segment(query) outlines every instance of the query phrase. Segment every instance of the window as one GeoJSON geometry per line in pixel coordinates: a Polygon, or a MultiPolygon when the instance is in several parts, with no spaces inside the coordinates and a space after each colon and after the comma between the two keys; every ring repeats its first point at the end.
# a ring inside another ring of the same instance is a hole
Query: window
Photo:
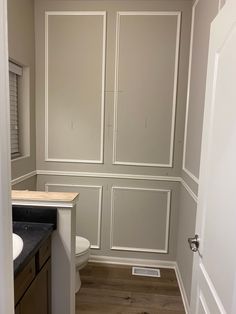
{"type": "Polygon", "coordinates": [[[9,61],[9,80],[10,102],[10,127],[11,131],[10,135],[11,141],[11,159],[16,160],[20,158],[30,157],[30,68],[27,66],[21,66],[14,62],[9,61]]]}
{"type": "Polygon", "coordinates": [[[21,156],[20,146],[19,123],[19,79],[22,75],[23,72],[21,67],[11,62],[9,64],[9,80],[10,102],[10,126],[11,134],[10,132],[11,142],[11,158],[13,159],[18,157],[21,156]]]}

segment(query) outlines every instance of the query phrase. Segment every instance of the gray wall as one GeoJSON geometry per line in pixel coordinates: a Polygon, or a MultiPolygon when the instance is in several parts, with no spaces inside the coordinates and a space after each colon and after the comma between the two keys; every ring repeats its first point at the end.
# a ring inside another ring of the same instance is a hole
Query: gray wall
{"type": "Polygon", "coordinates": [[[210,31],[210,25],[212,21],[217,14],[219,9],[224,3],[224,1],[216,0],[212,1],[198,0],[193,2],[192,15],[192,26],[190,46],[190,54],[187,98],[186,105],[185,131],[184,136],[183,162],[182,169],[182,177],[187,185],[187,189],[182,185],[180,192],[179,215],[177,245],[177,261],[189,303],[190,303],[192,265],[193,255],[188,247],[187,240],[188,237],[193,237],[195,233],[195,223],[197,211],[197,206],[198,184],[200,163],[201,147],[202,129],[204,108],[207,68],[208,50],[210,31]]]}
{"type": "Polygon", "coordinates": [[[183,171],[192,179],[198,184],[200,161],[203,116],[205,97],[205,92],[207,68],[208,52],[210,29],[210,24],[218,12],[220,0],[208,1],[198,0],[194,2],[192,13],[192,28],[191,33],[190,56],[188,88],[188,92],[186,105],[185,138],[183,156],[183,171]]]}
{"type": "Polygon", "coordinates": [[[81,200],[77,209],[77,233],[90,239],[93,247],[92,254],[109,256],[175,260],[178,216],[179,178],[181,172],[189,47],[191,12],[191,1],[35,1],[36,21],[36,80],[37,84],[36,103],[37,131],[37,169],[39,173],[36,187],[40,190],[59,191],[81,191],[81,200]]]}
{"type": "MultiPolygon", "coordinates": [[[[29,102],[29,106],[30,116],[28,117],[29,121],[30,143],[30,149],[29,156],[24,158],[19,158],[11,162],[12,166],[12,179],[18,178],[36,170],[36,159],[35,152],[36,154],[35,135],[35,46],[34,23],[34,2],[31,0],[8,0],[8,27],[9,49],[9,58],[21,65],[29,68],[29,74],[30,78],[29,87],[29,93],[30,97],[29,102]]],[[[36,187],[29,184],[28,189],[33,189],[36,187]]]]}
{"type": "Polygon", "coordinates": [[[174,261],[176,257],[176,241],[178,213],[179,191],[179,183],[175,182],[161,182],[124,179],[98,178],[73,177],[63,176],[45,176],[40,175],[38,178],[38,189],[52,191],[70,191],[81,192],[80,197],[77,207],[77,233],[89,239],[92,245],[92,254],[97,255],[114,257],[135,258],[143,258],[155,260],[163,260],[174,261]],[[166,241],[168,241],[168,253],[162,254],[166,249],[166,241]],[[168,203],[168,197],[171,193],[171,204],[168,203]],[[170,213],[168,216],[168,209],[170,209],[170,213]]]}
{"type": "Polygon", "coordinates": [[[25,179],[20,182],[16,183],[12,185],[12,189],[17,190],[28,190],[35,191],[37,188],[37,176],[35,176],[37,175],[33,176],[27,179],[25,179]]]}
{"type": "Polygon", "coordinates": [[[190,302],[191,290],[192,269],[193,263],[193,254],[190,249],[187,240],[190,237],[194,236],[196,215],[197,205],[196,201],[194,200],[184,186],[181,186],[180,190],[179,201],[179,208],[178,225],[177,248],[177,254],[176,258],[179,269],[185,289],[187,296],[189,302],[190,302]]]}
{"type": "MultiPolygon", "coordinates": [[[[200,0],[194,3],[192,19],[193,29],[190,35],[192,1],[81,1],[77,2],[57,1],[35,1],[37,87],[37,169],[39,173],[36,187],[40,190],[57,191],[77,191],[81,194],[77,214],[77,233],[90,239],[92,246],[92,254],[98,255],[168,260],[177,260],[185,289],[190,301],[192,254],[186,245],[186,239],[194,234],[197,204],[191,194],[198,194],[198,178],[200,161],[201,139],[210,23],[217,12],[219,4],[218,0],[207,2],[200,0]],[[89,13],[76,15],[49,13],[45,21],[45,11],[85,11],[89,13]],[[181,174],[189,189],[177,182],[181,174]],[[186,93],[188,94],[186,116],[185,120],[186,93]],[[188,68],[189,46],[190,50],[190,64],[188,68]],[[150,11],[145,14],[136,13],[150,11]]],[[[34,32],[33,1],[9,1],[9,51],[12,59],[30,67],[31,74],[30,89],[30,117],[31,152],[30,157],[12,162],[13,179],[35,170],[34,67],[34,32]]],[[[37,180],[33,176],[13,186],[18,189],[35,189],[37,180]]],[[[220,1],[221,7],[225,1],[220,1]]]]}
{"type": "MultiPolygon", "coordinates": [[[[81,193],[77,213],[77,233],[90,239],[92,246],[92,254],[98,255],[168,260],[177,260],[183,283],[190,302],[192,254],[187,245],[186,239],[194,234],[197,205],[192,193],[198,194],[198,177],[199,173],[202,129],[210,22],[224,4],[224,0],[200,1],[187,1],[35,1],[37,88],[37,168],[40,173],[37,179],[37,189],[52,191],[77,191],[81,193]],[[84,15],[48,14],[45,24],[45,11],[91,11],[84,15]],[[125,11],[149,11],[148,15],[143,14],[121,13],[125,11]],[[178,36],[178,12],[181,12],[180,32],[178,36]],[[186,183],[185,187],[178,182],[180,175],[186,183]],[[192,3],[193,7],[192,21],[193,27],[190,35],[192,3]],[[163,15],[150,12],[167,12],[163,15]],[[180,43],[178,52],[178,38],[180,43]],[[188,66],[190,48],[190,62],[188,66]]],[[[34,35],[33,0],[9,0],[9,51],[11,59],[30,66],[31,73],[30,92],[31,153],[29,158],[12,162],[13,179],[35,170],[34,67],[34,35]]],[[[36,189],[36,180],[35,176],[13,186],[18,189],[36,189]]]]}

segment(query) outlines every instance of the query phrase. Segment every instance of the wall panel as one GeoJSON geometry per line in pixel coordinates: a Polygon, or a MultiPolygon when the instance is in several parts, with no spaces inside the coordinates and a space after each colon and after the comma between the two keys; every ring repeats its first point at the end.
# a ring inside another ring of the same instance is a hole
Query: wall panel
{"type": "Polygon", "coordinates": [[[45,106],[45,123],[46,127],[45,132],[45,152],[47,161],[102,163],[103,158],[104,100],[105,60],[106,12],[74,12],[46,12],[45,21],[45,87],[46,93],[45,106]]]}
{"type": "Polygon", "coordinates": [[[172,166],[175,123],[175,117],[179,47],[180,26],[181,14],[177,12],[117,12],[116,47],[116,59],[114,105],[113,161],[114,164],[168,167],[172,166]]]}
{"type": "Polygon", "coordinates": [[[47,183],[45,186],[45,190],[52,192],[75,192],[80,193],[79,201],[76,207],[76,234],[83,237],[87,238],[91,244],[91,248],[99,249],[101,244],[101,228],[102,206],[102,186],[84,185],[60,184],[47,183]]]}
{"type": "Polygon", "coordinates": [[[200,161],[203,116],[205,97],[205,90],[207,70],[208,51],[210,30],[210,25],[217,13],[219,8],[219,0],[209,1],[207,2],[203,0],[195,0],[192,10],[191,42],[190,49],[189,71],[188,86],[188,90],[186,110],[185,127],[184,149],[183,154],[183,170],[198,184],[200,161]]]}
{"type": "Polygon", "coordinates": [[[171,191],[158,189],[126,187],[116,187],[118,186],[112,188],[111,222],[111,249],[146,252],[167,253],[168,251],[169,228],[170,210],[170,201],[171,191]]]}
{"type": "Polygon", "coordinates": [[[179,268],[189,304],[190,304],[191,289],[192,277],[193,257],[193,253],[190,249],[187,240],[189,237],[193,237],[195,233],[195,227],[197,207],[197,203],[195,197],[189,193],[185,186],[181,186],[180,193],[179,211],[178,222],[177,248],[177,263],[179,268]]]}

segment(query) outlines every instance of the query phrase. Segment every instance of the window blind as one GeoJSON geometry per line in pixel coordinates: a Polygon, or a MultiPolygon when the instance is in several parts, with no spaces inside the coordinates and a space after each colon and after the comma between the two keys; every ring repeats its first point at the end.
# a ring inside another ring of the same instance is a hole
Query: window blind
{"type": "Polygon", "coordinates": [[[19,132],[19,89],[18,80],[20,75],[21,77],[22,73],[22,68],[15,64],[10,62],[9,65],[9,81],[10,103],[10,123],[11,151],[11,157],[14,158],[20,156],[19,132]]]}

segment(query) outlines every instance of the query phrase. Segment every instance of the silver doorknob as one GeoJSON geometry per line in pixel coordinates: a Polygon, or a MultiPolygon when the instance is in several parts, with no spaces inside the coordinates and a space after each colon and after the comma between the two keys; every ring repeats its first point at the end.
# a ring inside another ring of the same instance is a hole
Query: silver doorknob
{"type": "Polygon", "coordinates": [[[199,237],[198,235],[194,235],[196,236],[192,238],[188,238],[188,241],[190,248],[193,252],[197,252],[199,248],[200,243],[199,241],[199,237]]]}

